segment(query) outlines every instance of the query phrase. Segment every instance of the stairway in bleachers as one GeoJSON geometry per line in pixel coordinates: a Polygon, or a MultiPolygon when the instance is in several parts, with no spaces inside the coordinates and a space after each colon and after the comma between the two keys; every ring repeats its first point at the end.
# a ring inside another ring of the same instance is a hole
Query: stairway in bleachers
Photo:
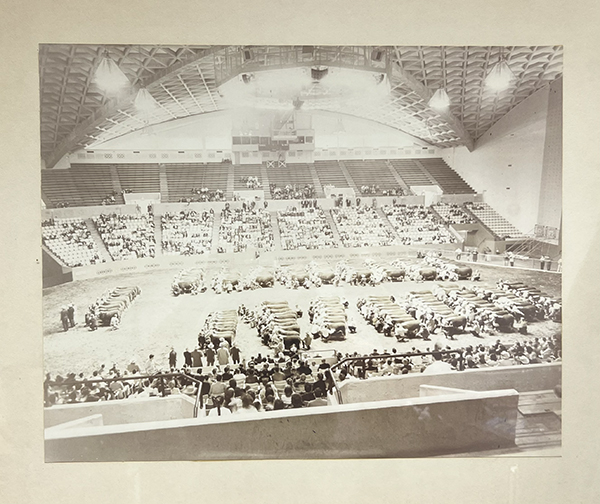
{"type": "MultiPolygon", "coordinates": [[[[168,180],[166,174],[166,170],[165,165],[161,164],[159,167],[159,184],[161,197],[161,201],[166,202],[170,201],[169,199],[169,195],[168,180]]],[[[161,249],[157,246],[157,250],[161,249]]]]}
{"type": "Polygon", "coordinates": [[[314,161],[314,167],[323,188],[327,185],[332,185],[339,188],[346,188],[351,187],[347,178],[342,171],[338,161],[314,161]]]}
{"type": "Polygon", "coordinates": [[[273,234],[273,246],[274,250],[283,250],[282,247],[281,240],[280,231],[277,219],[277,212],[269,212],[271,219],[271,226],[273,234]]]}
{"type": "Polygon", "coordinates": [[[398,234],[391,223],[388,218],[383,211],[381,207],[377,207],[376,210],[381,219],[381,220],[395,238],[399,238],[398,234]]]}
{"type": "Polygon", "coordinates": [[[323,211],[324,214],[328,224],[331,229],[333,234],[334,240],[340,247],[342,246],[342,242],[337,225],[330,211],[323,211]]]}
{"type": "Polygon", "coordinates": [[[339,166],[342,173],[346,179],[349,187],[355,190],[356,194],[360,194],[360,192],[359,188],[353,179],[351,175],[346,166],[345,161],[338,161],[339,166]]]}
{"type": "Polygon", "coordinates": [[[386,165],[388,169],[395,181],[398,186],[402,187],[405,192],[405,194],[409,194],[411,193],[410,188],[400,176],[396,170],[393,166],[390,160],[385,160],[386,165]]]}
{"type": "MultiPolygon", "coordinates": [[[[269,182],[270,185],[274,184],[277,188],[283,188],[288,185],[297,186],[301,189],[308,185],[313,185],[313,179],[311,171],[307,164],[295,163],[293,164],[288,164],[287,167],[265,167],[269,182]]],[[[266,187],[265,191],[266,193],[271,187],[266,187]]],[[[273,197],[272,192],[269,196],[273,197]]]]}
{"type": "Polygon", "coordinates": [[[117,196],[115,196],[116,202],[118,204],[124,204],[124,198],[122,193],[122,189],[119,178],[118,173],[117,167],[114,165],[110,165],[111,180],[112,184],[113,191],[117,193],[117,196]]]}
{"type": "Polygon", "coordinates": [[[218,254],[217,250],[219,245],[219,232],[221,220],[221,213],[215,211],[214,213],[213,230],[211,242],[211,254],[218,254]]]}
{"type": "Polygon", "coordinates": [[[155,250],[155,256],[163,255],[162,242],[162,230],[161,215],[155,213],[154,218],[154,231],[155,245],[156,243],[155,250]]]}
{"type": "Polygon", "coordinates": [[[407,187],[414,186],[422,186],[435,185],[435,183],[428,173],[423,170],[416,160],[412,159],[391,159],[390,163],[393,168],[405,183],[407,187]]]}
{"type": "Polygon", "coordinates": [[[315,189],[315,193],[317,198],[322,198],[324,197],[324,193],[322,185],[316,170],[314,164],[309,164],[309,168],[313,182],[313,184],[315,189]]]}
{"type": "Polygon", "coordinates": [[[474,189],[467,184],[461,176],[456,173],[442,158],[424,158],[419,160],[421,165],[433,178],[445,194],[473,194],[475,193],[474,189]]]}
{"type": "Polygon", "coordinates": [[[400,185],[392,174],[385,160],[344,160],[341,164],[346,168],[354,183],[356,185],[357,193],[360,193],[361,186],[379,186],[380,190],[392,189],[400,185]]]}
{"type": "Polygon", "coordinates": [[[229,164],[227,176],[227,180],[225,194],[225,199],[229,201],[233,200],[233,194],[235,187],[235,172],[233,164],[229,164]]]}
{"type": "Polygon", "coordinates": [[[98,250],[98,254],[103,261],[108,262],[114,262],[104,242],[98,232],[96,227],[90,218],[89,218],[84,221],[87,228],[90,232],[92,238],[98,250]]]}

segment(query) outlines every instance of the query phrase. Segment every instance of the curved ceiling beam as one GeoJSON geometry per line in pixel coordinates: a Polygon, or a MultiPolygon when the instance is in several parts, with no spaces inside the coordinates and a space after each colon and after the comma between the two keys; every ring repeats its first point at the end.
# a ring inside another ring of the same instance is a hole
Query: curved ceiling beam
{"type": "MultiPolygon", "coordinates": [[[[394,47],[396,59],[392,69],[392,78],[397,78],[411,90],[423,99],[426,103],[430,100],[434,93],[411,74],[402,68],[400,57],[397,47],[394,47]]],[[[446,112],[434,111],[448,123],[470,152],[474,150],[474,142],[471,136],[465,128],[461,121],[456,118],[450,111],[446,112]]]]}
{"type": "MultiPolygon", "coordinates": [[[[72,151],[87,134],[91,130],[126,107],[131,104],[138,90],[133,88],[129,92],[114,100],[110,100],[103,106],[97,110],[87,119],[74,128],[45,159],[46,168],[52,168],[66,154],[72,151]]],[[[208,56],[212,55],[221,50],[227,46],[215,46],[204,50],[199,54],[189,57],[162,70],[158,71],[148,80],[144,82],[144,86],[158,85],[169,78],[173,74],[195,64],[202,59],[208,56]]]]}

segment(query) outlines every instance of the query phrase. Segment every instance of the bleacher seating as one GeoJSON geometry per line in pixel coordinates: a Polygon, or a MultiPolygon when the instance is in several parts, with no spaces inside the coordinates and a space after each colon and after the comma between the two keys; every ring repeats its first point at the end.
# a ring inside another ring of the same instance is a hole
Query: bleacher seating
{"type": "Polygon", "coordinates": [[[124,215],[113,214],[109,215],[101,215],[92,219],[103,241],[113,260],[134,259],[146,257],[154,257],[155,253],[154,222],[152,215],[124,215]]]}
{"type": "Polygon", "coordinates": [[[376,186],[376,192],[371,194],[381,196],[385,192],[395,189],[401,189],[386,163],[385,160],[345,160],[343,162],[352,178],[356,186],[362,194],[366,194],[360,188],[376,186]]]}
{"type": "Polygon", "coordinates": [[[269,212],[263,209],[251,208],[242,208],[233,210],[225,209],[221,214],[221,220],[219,231],[218,249],[222,252],[242,252],[247,250],[248,248],[265,251],[270,251],[273,247],[273,232],[271,222],[271,216],[269,212]]]}
{"type": "Polygon", "coordinates": [[[289,208],[284,211],[277,212],[277,217],[282,246],[283,250],[312,249],[331,248],[337,246],[330,226],[323,210],[319,207],[315,208],[300,208],[302,209],[289,208]]]}
{"type": "MultiPolygon", "coordinates": [[[[103,200],[114,191],[112,182],[110,165],[102,164],[87,164],[83,165],[72,165],[71,169],[72,177],[78,189],[80,195],[84,200],[86,205],[101,205],[103,200]]],[[[122,195],[115,194],[115,203],[123,203],[122,195]]]]}
{"type": "Polygon", "coordinates": [[[123,190],[127,190],[136,193],[155,193],[160,192],[159,172],[159,168],[158,164],[121,164],[117,165],[117,169],[121,186],[123,190]]]}
{"type": "Polygon", "coordinates": [[[445,194],[473,194],[476,192],[441,158],[424,158],[419,160],[423,166],[436,181],[445,194]]]}
{"type": "Polygon", "coordinates": [[[510,238],[522,238],[524,235],[513,225],[498,213],[490,206],[486,203],[474,203],[470,202],[465,204],[465,207],[474,215],[490,230],[501,239],[510,238]]]}
{"type": "Polygon", "coordinates": [[[406,245],[417,244],[429,244],[452,243],[456,241],[455,238],[445,226],[441,224],[430,208],[419,205],[405,205],[391,206],[387,205],[382,207],[382,210],[387,217],[399,238],[398,242],[406,245]]]}
{"type": "Polygon", "coordinates": [[[315,161],[314,164],[317,174],[322,186],[331,185],[338,188],[344,188],[351,187],[342,171],[338,161],[333,160],[331,161],[315,161]]]}
{"type": "Polygon", "coordinates": [[[86,206],[85,200],[80,193],[80,191],[72,176],[71,169],[54,169],[50,170],[46,169],[41,171],[42,189],[43,193],[48,199],[50,204],[49,207],[70,206],[68,207],[86,206]]]}
{"type": "MultiPolygon", "coordinates": [[[[271,193],[271,197],[279,199],[282,193],[275,189],[283,189],[287,187],[292,190],[285,192],[290,195],[296,194],[300,197],[296,199],[300,199],[304,196],[300,196],[304,188],[309,187],[313,187],[314,183],[309,166],[306,164],[288,164],[286,168],[278,167],[266,167],[271,193]]],[[[281,199],[293,199],[288,196],[281,199]]]]}
{"type": "Polygon", "coordinates": [[[386,225],[376,210],[369,207],[359,207],[357,208],[335,208],[331,210],[332,216],[337,227],[343,244],[346,247],[381,246],[390,246],[394,241],[395,237],[391,231],[386,225]]]}
{"type": "Polygon", "coordinates": [[[161,216],[162,238],[162,249],[164,255],[190,255],[210,253],[211,248],[214,218],[214,214],[207,211],[201,213],[193,211],[182,211],[178,213],[166,213],[161,216]]]}
{"type": "Polygon", "coordinates": [[[477,222],[475,218],[465,212],[461,205],[456,204],[438,203],[433,205],[433,209],[437,212],[446,224],[471,224],[477,222]]]}
{"type": "Polygon", "coordinates": [[[234,168],[234,191],[257,189],[264,187],[261,174],[261,165],[236,165],[234,168]],[[247,178],[259,179],[260,187],[256,188],[252,186],[248,187],[247,178]]]}
{"type": "Polygon", "coordinates": [[[46,221],[42,223],[42,242],[65,266],[72,267],[85,266],[103,262],[99,256],[99,251],[86,225],[82,219],[78,218],[64,218],[51,221],[46,221]]]}
{"type": "Polygon", "coordinates": [[[218,191],[225,193],[227,187],[228,171],[230,165],[221,163],[214,163],[210,164],[171,164],[165,166],[167,180],[169,192],[169,202],[176,202],[189,199],[193,201],[203,200],[203,198],[191,191],[195,188],[199,189],[206,188],[211,193],[218,191]]]}
{"type": "Polygon", "coordinates": [[[391,159],[390,162],[393,167],[401,178],[405,182],[407,186],[423,186],[434,185],[430,178],[416,162],[412,159],[391,159]]]}

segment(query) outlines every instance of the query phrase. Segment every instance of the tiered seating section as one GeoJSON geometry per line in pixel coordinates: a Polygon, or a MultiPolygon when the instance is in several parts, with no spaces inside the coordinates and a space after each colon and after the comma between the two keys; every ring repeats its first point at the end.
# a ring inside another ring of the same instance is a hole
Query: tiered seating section
{"type": "Polygon", "coordinates": [[[134,192],[149,193],[155,193],[160,192],[159,172],[159,168],[157,164],[121,164],[116,166],[121,186],[123,190],[134,192]]]}
{"type": "Polygon", "coordinates": [[[424,158],[419,160],[422,165],[436,181],[438,185],[442,189],[445,194],[473,194],[476,192],[449,166],[448,166],[444,160],[439,158],[424,158]]]}
{"type": "Polygon", "coordinates": [[[308,164],[289,164],[286,168],[274,167],[267,167],[266,170],[269,181],[271,197],[274,199],[310,199],[315,197],[314,182],[308,164]]]}
{"type": "Polygon", "coordinates": [[[291,208],[277,212],[277,218],[283,250],[312,249],[332,248],[337,246],[330,226],[323,210],[319,207],[315,208],[305,208],[301,209],[291,208]]]}
{"type": "Polygon", "coordinates": [[[388,246],[393,244],[395,237],[375,209],[368,207],[358,207],[356,208],[335,208],[331,210],[332,216],[337,227],[344,247],[384,246],[388,246]]]}
{"type": "Polygon", "coordinates": [[[486,203],[472,203],[470,202],[465,204],[466,208],[497,236],[501,239],[508,238],[522,238],[524,235],[515,227],[486,203]]]}
{"type": "Polygon", "coordinates": [[[176,164],[166,165],[165,169],[169,192],[169,202],[192,201],[219,201],[224,199],[223,195],[226,191],[227,187],[228,172],[230,165],[222,163],[215,163],[211,164],[176,164]]]}
{"type": "Polygon", "coordinates": [[[442,203],[433,205],[433,209],[437,212],[446,224],[470,224],[478,222],[473,216],[465,212],[461,205],[442,203]]]}
{"type": "Polygon", "coordinates": [[[245,190],[255,190],[263,188],[263,184],[261,172],[261,165],[240,165],[238,166],[234,166],[234,191],[245,190]]]}
{"type": "Polygon", "coordinates": [[[414,159],[393,159],[389,161],[393,167],[401,178],[405,182],[407,186],[424,186],[433,185],[433,182],[417,163],[414,159]]]}
{"type": "Polygon", "coordinates": [[[381,196],[382,195],[402,195],[404,191],[398,184],[391,172],[385,160],[345,160],[343,162],[347,169],[360,193],[364,195],[368,194],[381,196]]]}
{"type": "Polygon", "coordinates": [[[347,180],[342,171],[338,161],[315,161],[314,165],[319,179],[323,187],[330,185],[340,188],[348,188],[350,185],[347,180]]]}
{"type": "Polygon", "coordinates": [[[214,213],[206,211],[201,213],[192,210],[176,213],[166,213],[161,216],[162,238],[162,246],[163,254],[168,255],[192,255],[210,253],[211,248],[214,219],[214,213]]]}
{"type": "Polygon", "coordinates": [[[221,223],[219,229],[218,251],[223,252],[242,252],[251,249],[267,251],[272,250],[273,246],[273,232],[271,222],[271,216],[269,212],[263,209],[249,208],[244,208],[232,210],[228,208],[224,209],[221,214],[221,223]]]}
{"type": "Polygon", "coordinates": [[[65,266],[72,267],[84,266],[101,263],[98,249],[83,219],[73,218],[57,219],[51,221],[44,221],[42,224],[42,242],[65,266]]]}
{"type": "MultiPolygon", "coordinates": [[[[222,201],[227,191],[227,181],[231,165],[227,163],[200,163],[166,164],[162,169],[158,163],[142,163],[137,164],[114,164],[117,172],[113,181],[110,164],[73,164],[70,169],[42,170],[42,189],[49,207],[101,205],[111,194],[115,199],[107,203],[123,204],[123,197],[114,189],[120,187],[123,192],[161,192],[160,172],[165,171],[169,202],[194,201],[222,201]]],[[[360,193],[367,195],[401,195],[405,192],[390,169],[390,164],[408,187],[438,184],[448,194],[470,194],[474,192],[442,159],[393,159],[388,161],[376,160],[315,161],[314,166],[318,179],[322,187],[329,185],[340,188],[356,187],[360,193]],[[342,162],[350,176],[349,181],[343,173],[342,162]]],[[[315,182],[309,164],[289,164],[286,168],[261,165],[244,165],[234,166],[234,191],[265,188],[266,197],[277,199],[313,199],[315,182]],[[268,176],[270,188],[262,178],[263,168],[268,176]]]]}
{"type": "Polygon", "coordinates": [[[419,205],[397,205],[393,206],[385,205],[382,209],[398,236],[401,244],[407,245],[416,244],[431,244],[452,243],[456,241],[454,237],[445,226],[441,224],[430,208],[419,205]]]}
{"type": "Polygon", "coordinates": [[[134,259],[155,256],[154,223],[152,215],[122,215],[112,214],[110,215],[101,215],[93,220],[102,239],[113,260],[117,260],[134,259]]]}

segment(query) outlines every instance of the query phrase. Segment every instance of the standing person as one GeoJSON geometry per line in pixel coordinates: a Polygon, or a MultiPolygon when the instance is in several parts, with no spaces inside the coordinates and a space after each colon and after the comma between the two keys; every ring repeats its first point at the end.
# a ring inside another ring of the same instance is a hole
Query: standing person
{"type": "Polygon", "coordinates": [[[172,346],[169,355],[169,365],[171,369],[172,369],[176,368],[177,360],[177,354],[174,349],[172,346]]]}
{"type": "Polygon", "coordinates": [[[74,327],[75,325],[75,308],[73,303],[68,304],[67,313],[70,327],[74,327]]]}
{"type": "Polygon", "coordinates": [[[461,260],[462,252],[461,248],[457,248],[455,251],[455,254],[456,260],[460,261],[461,260]]]}
{"type": "Polygon", "coordinates": [[[213,366],[215,361],[215,357],[214,344],[210,343],[207,348],[205,352],[206,357],[207,361],[207,366],[213,366]]]}
{"type": "Polygon", "coordinates": [[[546,256],[546,263],[547,271],[551,271],[552,260],[551,259],[549,256],[546,256]]]}
{"type": "Polygon", "coordinates": [[[514,267],[515,261],[515,255],[511,252],[509,252],[509,265],[510,267],[514,267]]]}
{"type": "Polygon", "coordinates": [[[230,352],[231,357],[234,364],[239,364],[240,360],[240,351],[236,344],[234,342],[231,347],[230,352]]]}
{"type": "Polygon", "coordinates": [[[147,375],[153,375],[158,371],[154,361],[154,355],[150,353],[148,360],[146,364],[146,368],[145,370],[147,375]]]}
{"type": "Polygon", "coordinates": [[[559,258],[557,262],[557,272],[562,273],[562,258],[559,258]]]}
{"type": "Polygon", "coordinates": [[[545,269],[545,264],[546,258],[543,254],[540,259],[540,269],[543,270],[545,269]]]}
{"type": "Polygon", "coordinates": [[[69,323],[68,310],[66,306],[62,306],[60,313],[60,317],[64,332],[68,331],[69,327],[69,323]]]}
{"type": "Polygon", "coordinates": [[[192,363],[192,367],[201,367],[203,366],[202,359],[203,354],[202,353],[197,346],[191,353],[192,363]]]}
{"type": "Polygon", "coordinates": [[[221,345],[217,351],[217,356],[218,362],[220,366],[226,366],[229,362],[230,353],[226,346],[222,343],[221,345]]]}
{"type": "Polygon", "coordinates": [[[184,355],[184,362],[186,366],[191,367],[192,367],[193,362],[192,359],[191,351],[190,353],[189,348],[186,348],[186,349],[183,355],[184,355]]]}

